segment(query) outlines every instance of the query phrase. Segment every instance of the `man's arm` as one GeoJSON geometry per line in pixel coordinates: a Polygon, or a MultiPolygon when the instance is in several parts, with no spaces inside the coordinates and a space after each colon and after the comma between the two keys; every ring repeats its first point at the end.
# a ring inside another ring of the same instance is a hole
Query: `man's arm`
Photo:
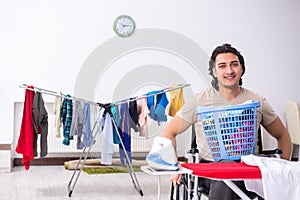
{"type": "MultiPolygon", "coordinates": [[[[162,131],[162,136],[168,138],[172,141],[174,147],[176,150],[176,143],[175,136],[179,134],[186,130],[188,127],[189,129],[190,124],[177,115],[175,115],[175,116],[172,120],[168,121],[166,125],[162,131]]],[[[181,184],[181,179],[182,175],[174,174],[173,173],[170,177],[170,181],[174,183],[172,184],[178,183],[176,184],[181,184]]]]}
{"type": "Polygon", "coordinates": [[[278,148],[282,150],[281,158],[288,160],[290,160],[290,158],[292,146],[290,135],[286,128],[284,126],[282,122],[278,116],[272,123],[264,127],[268,132],[269,134],[275,138],[276,138],[278,144],[278,148]]]}
{"type": "Polygon", "coordinates": [[[168,121],[166,125],[162,131],[162,136],[170,139],[170,141],[171,139],[175,148],[176,146],[175,139],[176,135],[180,134],[188,128],[189,128],[190,124],[181,118],[180,116],[176,115],[175,116],[172,120],[168,121]]]}

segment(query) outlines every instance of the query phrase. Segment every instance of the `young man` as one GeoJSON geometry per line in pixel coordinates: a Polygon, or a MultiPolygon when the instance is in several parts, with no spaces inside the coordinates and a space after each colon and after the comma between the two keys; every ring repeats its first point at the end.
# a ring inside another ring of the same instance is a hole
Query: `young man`
{"type": "MultiPolygon", "coordinates": [[[[242,87],[242,77],[245,72],[245,64],[243,56],[233,47],[229,44],[225,44],[215,48],[211,56],[209,63],[209,73],[212,77],[212,86],[197,94],[178,111],[174,118],[167,123],[163,130],[163,136],[172,140],[176,146],[174,138],[195,123],[196,131],[196,139],[200,157],[204,161],[214,161],[209,150],[201,124],[196,114],[196,108],[199,106],[215,106],[234,105],[243,103],[248,100],[256,100],[260,101],[260,106],[257,110],[257,130],[260,124],[277,140],[278,148],[282,150],[281,158],[288,160],[290,158],[291,148],[291,142],[289,134],[287,130],[278,116],[264,97],[247,89],[242,87]]],[[[206,180],[201,180],[200,183],[208,183],[210,188],[209,199],[215,200],[219,199],[226,200],[224,199],[232,200],[237,196],[221,181],[210,181],[206,180]]],[[[176,182],[180,184],[181,177],[177,175],[175,176],[171,176],[171,181],[176,182]]]]}

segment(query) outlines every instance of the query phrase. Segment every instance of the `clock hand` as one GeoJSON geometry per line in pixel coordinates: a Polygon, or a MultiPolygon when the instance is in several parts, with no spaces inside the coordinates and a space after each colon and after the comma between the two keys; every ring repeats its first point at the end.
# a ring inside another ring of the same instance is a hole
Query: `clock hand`
{"type": "Polygon", "coordinates": [[[130,24],[122,24],[123,28],[124,27],[132,26],[130,24]]]}

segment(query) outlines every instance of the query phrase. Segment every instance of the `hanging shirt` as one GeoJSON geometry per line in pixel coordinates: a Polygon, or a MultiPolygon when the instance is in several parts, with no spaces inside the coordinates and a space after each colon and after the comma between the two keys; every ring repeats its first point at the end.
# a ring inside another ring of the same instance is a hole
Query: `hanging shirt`
{"type": "Polygon", "coordinates": [[[66,98],[64,98],[61,109],[61,120],[63,124],[63,135],[64,137],[63,144],[68,146],[69,144],[70,146],[70,140],[74,139],[72,138],[74,137],[70,135],[70,131],[72,119],[72,101],[73,100],[67,99],[71,97],[70,95],[66,95],[66,98]]]}
{"type": "Polygon", "coordinates": [[[82,149],[82,138],[83,120],[83,113],[82,102],[74,99],[73,102],[72,122],[71,124],[70,135],[77,135],[77,149],[82,149]]]}
{"type": "Polygon", "coordinates": [[[147,94],[147,106],[149,110],[149,117],[154,120],[156,120],[156,117],[154,111],[155,113],[155,105],[156,93],[159,91],[153,91],[148,93],[147,94]]]}
{"type": "Polygon", "coordinates": [[[137,104],[136,100],[131,100],[134,98],[130,98],[131,101],[129,103],[129,108],[130,118],[131,128],[133,128],[135,132],[138,132],[138,119],[137,104]]]}
{"type": "Polygon", "coordinates": [[[72,102],[73,102],[72,120],[70,132],[71,135],[76,135],[80,134],[81,136],[82,132],[83,114],[82,102],[74,99],[72,102]]]}
{"type": "Polygon", "coordinates": [[[86,102],[84,102],[83,109],[83,128],[82,135],[83,133],[82,147],[88,147],[92,144],[93,140],[92,132],[91,128],[90,115],[90,104],[86,102]]]}
{"type": "Polygon", "coordinates": [[[61,97],[62,93],[60,93],[60,96],[56,96],[55,98],[54,107],[55,123],[55,134],[57,138],[60,138],[61,136],[60,130],[61,126],[61,113],[62,99],[61,97]]]}
{"type": "Polygon", "coordinates": [[[112,164],[112,158],[114,150],[113,135],[112,120],[109,114],[109,113],[103,111],[106,109],[101,109],[99,113],[97,118],[97,122],[99,125],[100,139],[99,137],[100,143],[101,163],[101,164],[110,165],[112,164]]]}
{"type": "Polygon", "coordinates": [[[160,90],[158,91],[154,91],[147,93],[148,97],[147,98],[147,105],[150,112],[149,115],[149,117],[158,122],[159,125],[161,121],[167,121],[167,117],[165,113],[165,109],[169,102],[166,96],[165,92],[162,91],[164,90],[160,90]]]}
{"type": "Polygon", "coordinates": [[[158,93],[156,99],[157,101],[155,109],[155,113],[154,111],[156,117],[156,121],[159,123],[163,121],[167,121],[167,116],[165,112],[166,106],[167,106],[169,102],[166,96],[166,93],[160,93],[159,95],[158,93]]]}
{"type": "Polygon", "coordinates": [[[150,112],[147,106],[147,98],[138,98],[136,102],[137,102],[138,121],[139,136],[146,137],[148,137],[147,129],[146,125],[147,127],[148,116],[150,112]]]}
{"type": "Polygon", "coordinates": [[[44,101],[43,100],[42,95],[40,92],[36,92],[34,96],[33,103],[33,108],[32,113],[33,117],[34,135],[34,146],[33,144],[34,150],[34,156],[37,156],[37,144],[38,134],[40,134],[40,156],[43,157],[47,155],[48,153],[47,137],[48,135],[48,114],[46,109],[44,105],[44,101]]]}
{"type": "Polygon", "coordinates": [[[174,117],[178,110],[182,107],[184,103],[183,92],[183,88],[178,88],[180,89],[171,90],[170,93],[170,99],[169,110],[168,114],[173,117],[174,117]]]}
{"type": "MultiPolygon", "coordinates": [[[[33,143],[34,137],[34,132],[32,122],[32,108],[34,95],[34,91],[29,90],[25,90],[25,98],[23,110],[23,114],[21,126],[20,133],[17,146],[16,148],[16,152],[20,154],[23,154],[22,163],[25,167],[26,170],[29,170],[31,160],[34,159],[33,143]]],[[[28,88],[35,88],[32,86],[28,86],[28,88]]]]}

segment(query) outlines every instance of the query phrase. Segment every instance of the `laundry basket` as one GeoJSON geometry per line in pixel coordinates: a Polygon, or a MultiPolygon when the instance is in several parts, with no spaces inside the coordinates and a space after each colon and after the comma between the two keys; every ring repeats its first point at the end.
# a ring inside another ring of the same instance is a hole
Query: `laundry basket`
{"type": "Polygon", "coordinates": [[[240,160],[242,155],[246,155],[253,154],[255,150],[256,144],[256,130],[257,112],[257,108],[261,106],[259,101],[251,101],[250,103],[246,103],[232,106],[215,107],[211,106],[207,107],[197,107],[197,115],[200,115],[200,117],[206,138],[208,144],[212,155],[215,161],[219,161],[223,159],[232,160],[240,160]]]}

